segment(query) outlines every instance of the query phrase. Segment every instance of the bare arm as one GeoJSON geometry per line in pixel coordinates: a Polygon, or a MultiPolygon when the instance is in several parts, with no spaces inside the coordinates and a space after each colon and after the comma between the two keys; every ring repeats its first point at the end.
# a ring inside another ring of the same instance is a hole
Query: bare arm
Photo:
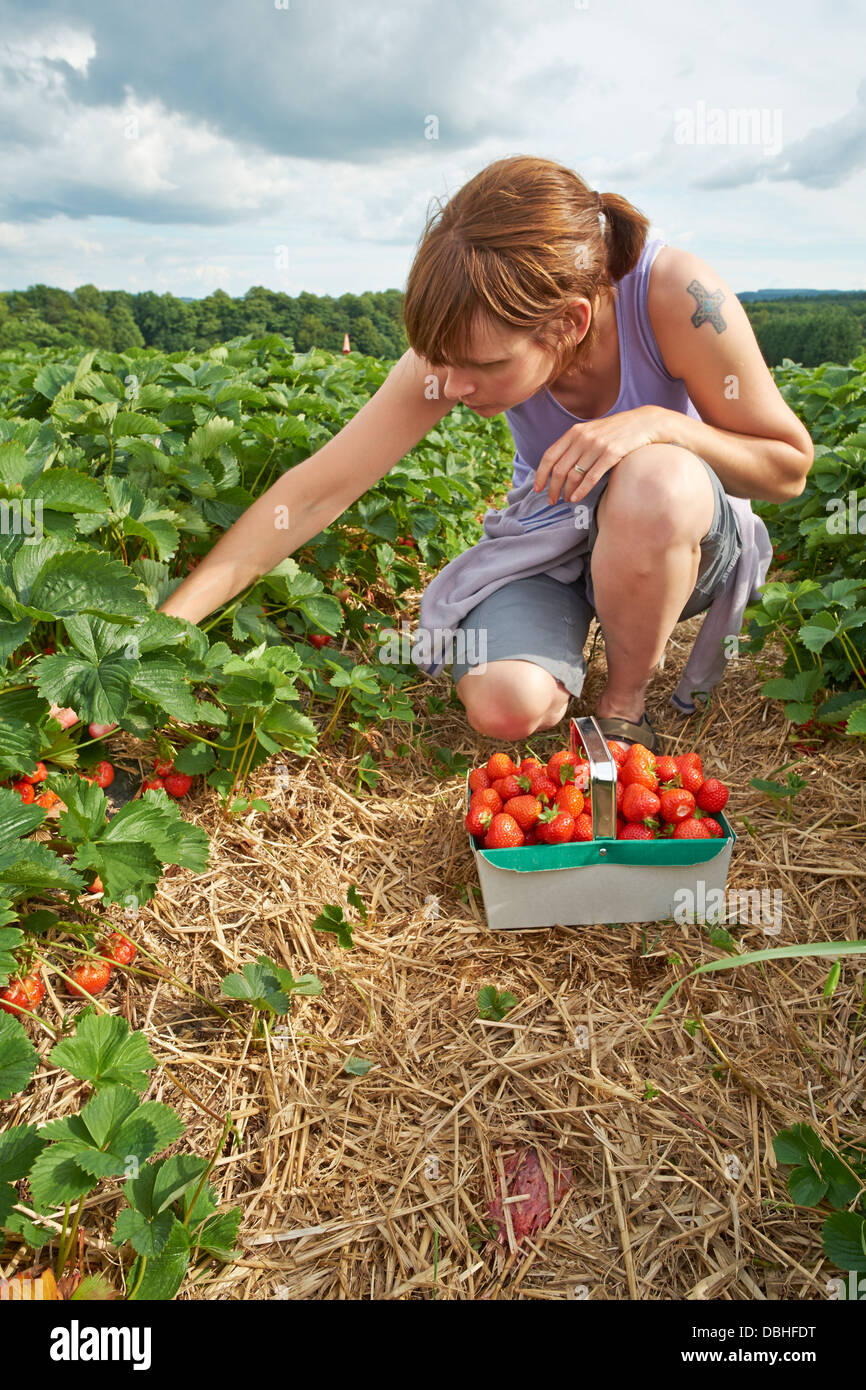
{"type": "Polygon", "coordinates": [[[650,320],[666,366],[671,375],[683,379],[701,420],[663,409],[657,412],[662,423],[656,437],[661,442],[679,443],[702,456],[718,475],[728,495],[781,502],[801,494],[814,457],[812,441],[804,425],[785,402],[763,358],[747,316],[735,293],[705,262],[683,249],[667,246],[660,250],[650,278],[648,301],[650,320]]]}
{"type": "Polygon", "coordinates": [[[449,411],[454,403],[443,399],[441,377],[410,348],[391,370],[377,392],[337,434],[309,458],[291,468],[242,514],[202,561],[161,606],[160,611],[195,623],[227,602],[333,522],[405,456],[449,411]]]}

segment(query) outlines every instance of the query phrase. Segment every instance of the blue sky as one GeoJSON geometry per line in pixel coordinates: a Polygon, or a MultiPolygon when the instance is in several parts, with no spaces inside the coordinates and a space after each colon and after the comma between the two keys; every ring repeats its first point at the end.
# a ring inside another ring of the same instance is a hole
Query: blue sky
{"type": "Polygon", "coordinates": [[[403,287],[427,213],[491,160],[514,154],[537,154],[574,167],[597,190],[622,192],[651,218],[653,233],[702,255],[737,291],[776,286],[866,288],[863,227],[866,222],[866,24],[861,0],[751,0],[661,0],[435,0],[125,0],[0,0],[0,289],[42,282],[72,289],[81,284],[199,296],[218,288],[239,296],[252,285],[325,294],[403,287]]]}

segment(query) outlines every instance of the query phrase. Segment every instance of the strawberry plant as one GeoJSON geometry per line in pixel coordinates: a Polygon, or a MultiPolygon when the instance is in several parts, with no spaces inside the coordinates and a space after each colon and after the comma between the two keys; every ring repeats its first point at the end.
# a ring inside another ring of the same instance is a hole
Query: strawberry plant
{"type": "Polygon", "coordinates": [[[866,1272],[866,1148],[862,1145],[844,1145],[837,1151],[826,1146],[811,1126],[800,1123],[778,1133],[773,1140],[774,1153],[779,1163],[793,1166],[787,1177],[787,1187],[792,1200],[798,1206],[817,1207],[824,1202],[832,1210],[822,1226],[822,1242],[828,1258],[843,1271],[866,1272]]]}
{"type": "Polygon", "coordinates": [[[245,964],[240,972],[227,975],[221,983],[221,992],[225,997],[248,1002],[254,1009],[254,1031],[260,1032],[262,1023],[268,1026],[274,1015],[284,1015],[290,1011],[293,995],[319,995],[322,991],[322,984],[315,975],[307,974],[295,979],[290,970],[277,965],[262,953],[255,961],[245,964]]]}
{"type": "MultiPolygon", "coordinates": [[[[212,1159],[180,1154],[161,1159],[155,1156],[182,1136],[185,1125],[170,1105],[140,1099],[156,1063],[141,1032],[131,1032],[124,1018],[95,1014],[90,1006],[79,1015],[75,1033],[57,1043],[46,1058],[50,1067],[61,1068],[92,1088],[80,1110],[40,1125],[24,1124],[9,1126],[0,1137],[0,1226],[39,1250],[46,1244],[46,1231],[60,1219],[55,1275],[60,1280],[72,1253],[86,1199],[98,1189],[120,1185],[121,1204],[111,1233],[114,1246],[130,1246],[131,1263],[126,1276],[127,1300],[171,1299],[177,1293],[193,1260],[232,1260],[241,1214],[239,1207],[220,1214],[215,1190],[207,1180],[228,1128],[224,1128],[212,1159]],[[26,1183],[31,1217],[19,1212],[19,1183],[26,1183]]],[[[0,1020],[0,1097],[25,1089],[39,1061],[20,1023],[4,1016],[0,1020]]]]}
{"type": "Polygon", "coordinates": [[[764,679],[763,695],[784,701],[785,716],[797,725],[840,726],[847,734],[866,734],[866,571],[863,542],[866,531],[866,357],[862,354],[850,366],[825,365],[809,371],[788,362],[773,372],[781,393],[810,430],[815,443],[815,459],[802,494],[782,504],[754,501],[752,509],[766,521],[778,562],[784,566],[783,577],[764,584],[759,600],[748,606],[740,649],[757,657],[771,638],[781,641],[786,653],[780,674],[764,679]]]}

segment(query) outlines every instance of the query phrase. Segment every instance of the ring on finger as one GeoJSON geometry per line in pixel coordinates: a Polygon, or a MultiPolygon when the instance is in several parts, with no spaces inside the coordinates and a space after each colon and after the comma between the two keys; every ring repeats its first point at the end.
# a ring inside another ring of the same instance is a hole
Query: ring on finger
{"type": "Polygon", "coordinates": [[[572,471],[577,472],[583,476],[588,470],[584,468],[577,464],[574,464],[572,470],[572,471]]]}

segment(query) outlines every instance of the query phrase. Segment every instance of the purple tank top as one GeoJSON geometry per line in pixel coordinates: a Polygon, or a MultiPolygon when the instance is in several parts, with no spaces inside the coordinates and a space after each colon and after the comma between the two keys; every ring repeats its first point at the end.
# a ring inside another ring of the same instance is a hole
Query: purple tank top
{"type": "MultiPolygon", "coordinates": [[[[606,417],[647,404],[654,404],[697,418],[701,418],[689,397],[683,380],[672,376],[666,369],[651,326],[647,306],[647,295],[651,266],[665,241],[658,239],[646,242],[636,267],[616,284],[615,309],[619,340],[620,370],[620,394],[606,417]]],[[[520,486],[536,469],[545,450],[566,432],[569,425],[583,418],[571,414],[544,386],[530,398],[505,412],[516,447],[512,488],[520,486]]]]}

